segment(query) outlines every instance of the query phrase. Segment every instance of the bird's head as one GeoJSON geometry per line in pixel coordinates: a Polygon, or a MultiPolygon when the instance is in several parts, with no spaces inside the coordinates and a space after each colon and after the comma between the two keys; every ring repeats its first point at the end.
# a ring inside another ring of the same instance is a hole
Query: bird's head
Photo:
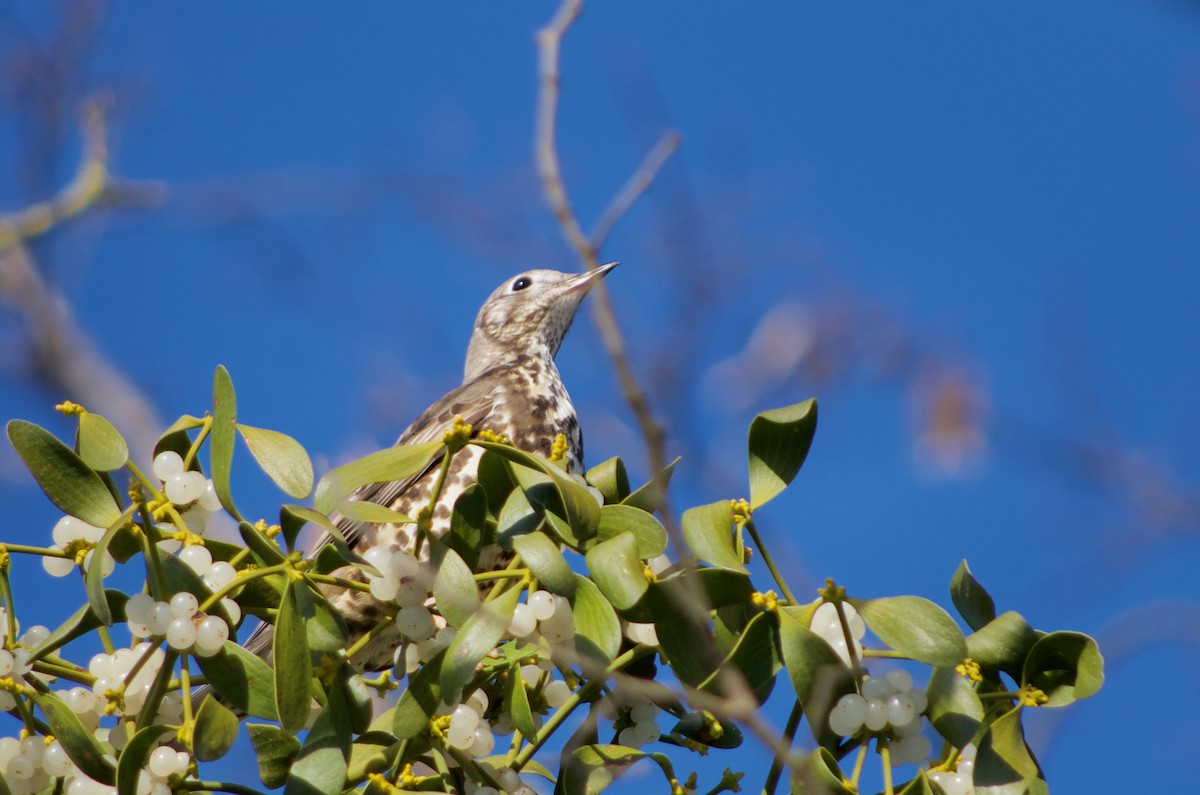
{"type": "Polygon", "coordinates": [[[552,359],[557,352],[570,326],[579,305],[591,287],[619,263],[612,262],[585,273],[572,274],[551,270],[530,270],[512,277],[498,287],[486,300],[477,317],[467,354],[464,381],[468,381],[491,368],[510,361],[520,353],[552,359]]]}

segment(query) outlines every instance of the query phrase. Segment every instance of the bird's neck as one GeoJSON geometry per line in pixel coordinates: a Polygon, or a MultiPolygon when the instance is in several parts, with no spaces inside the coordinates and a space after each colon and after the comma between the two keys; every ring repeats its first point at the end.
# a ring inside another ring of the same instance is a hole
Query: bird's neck
{"type": "Polygon", "coordinates": [[[464,384],[488,371],[500,367],[539,367],[546,372],[558,373],[554,360],[554,351],[542,340],[536,340],[518,345],[498,341],[476,333],[469,346],[464,371],[464,384]]]}

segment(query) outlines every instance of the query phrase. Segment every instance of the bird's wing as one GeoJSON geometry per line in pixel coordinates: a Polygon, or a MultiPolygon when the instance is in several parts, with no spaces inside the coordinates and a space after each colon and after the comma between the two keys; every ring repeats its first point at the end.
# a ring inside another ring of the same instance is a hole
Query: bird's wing
{"type": "MultiPolygon", "coordinates": [[[[497,406],[499,395],[498,381],[493,378],[478,378],[453,390],[423,412],[400,436],[395,445],[420,444],[441,439],[453,426],[456,417],[462,417],[464,423],[474,426],[476,432],[484,425],[497,406]]],[[[348,498],[389,506],[419,479],[440,465],[443,454],[437,454],[422,471],[403,480],[366,484],[348,498]]],[[[273,640],[273,626],[264,622],[258,625],[243,645],[246,649],[263,658],[269,657],[273,640]]],[[[350,547],[354,548],[365,533],[366,528],[360,523],[351,521],[335,512],[331,517],[350,547]]],[[[326,532],[314,546],[309,557],[314,557],[334,539],[326,532]]]]}
{"type": "MultiPolygon", "coordinates": [[[[476,434],[496,408],[499,389],[496,379],[476,379],[453,390],[428,408],[401,434],[395,445],[421,444],[442,439],[446,432],[452,429],[456,418],[461,417],[463,422],[474,427],[476,434]]],[[[370,502],[389,507],[415,483],[441,464],[444,453],[437,453],[421,471],[403,480],[373,483],[362,486],[347,499],[370,502]]],[[[363,525],[336,514],[331,517],[342,532],[348,544],[353,548],[365,532],[363,525]]],[[[330,539],[326,536],[314,551],[315,555],[330,539]]]]}

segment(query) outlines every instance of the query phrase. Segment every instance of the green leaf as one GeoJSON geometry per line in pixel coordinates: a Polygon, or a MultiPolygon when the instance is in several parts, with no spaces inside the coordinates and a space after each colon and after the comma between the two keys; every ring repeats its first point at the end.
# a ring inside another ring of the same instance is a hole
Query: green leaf
{"type": "Polygon", "coordinates": [[[446,549],[439,563],[435,568],[437,572],[432,591],[439,610],[448,623],[457,629],[462,627],[481,608],[478,587],[470,569],[455,551],[446,549]]]}
{"type": "Polygon", "coordinates": [[[427,729],[430,721],[442,702],[441,671],[447,652],[443,650],[409,677],[408,687],[401,695],[395,709],[392,730],[396,737],[401,740],[417,737],[427,729]]]}
{"type": "Polygon", "coordinates": [[[313,469],[309,456],[303,447],[292,437],[276,431],[254,427],[238,423],[237,427],[253,456],[263,470],[280,489],[295,499],[305,499],[313,488],[313,469]]]}
{"type": "Polygon", "coordinates": [[[455,503],[450,522],[450,531],[444,539],[450,548],[455,550],[472,571],[477,568],[482,547],[494,541],[488,527],[488,497],[483,488],[477,483],[473,483],[466,487],[455,503]]]}
{"type": "Polygon", "coordinates": [[[622,459],[618,457],[613,457],[590,469],[585,476],[585,480],[602,493],[606,504],[619,503],[630,494],[630,484],[626,468],[622,459]]]}
{"type": "Polygon", "coordinates": [[[681,520],[683,536],[692,551],[702,560],[715,566],[737,572],[746,572],[742,553],[735,536],[730,502],[726,500],[692,508],[684,512],[681,520]]]}
{"type": "Polygon", "coordinates": [[[523,678],[521,674],[519,665],[514,665],[509,670],[505,680],[504,699],[505,712],[516,729],[526,738],[535,738],[537,734],[537,729],[529,702],[523,678]]]}
{"type": "Polygon", "coordinates": [[[14,420],[7,424],[8,438],[39,486],[54,505],[64,512],[97,527],[110,527],[121,515],[121,511],[101,477],[67,446],[45,430],[29,422],[14,420]]]}
{"type": "Polygon", "coordinates": [[[290,549],[294,547],[300,531],[306,523],[312,523],[329,533],[333,544],[346,560],[357,559],[346,543],[342,530],[325,514],[304,506],[290,505],[283,505],[280,510],[280,522],[282,529],[282,534],[290,549]]]}
{"type": "Polygon", "coordinates": [[[275,541],[249,522],[243,521],[239,523],[239,532],[244,542],[259,565],[264,567],[276,565],[285,562],[286,557],[275,541]]]}
{"type": "Polygon", "coordinates": [[[628,505],[610,504],[601,507],[600,520],[597,532],[597,539],[603,541],[626,532],[632,533],[638,542],[638,556],[645,561],[665,553],[668,541],[666,533],[660,522],[651,514],[643,510],[628,505]]]}
{"type": "Polygon", "coordinates": [[[217,694],[235,709],[261,719],[278,720],[275,695],[274,672],[266,662],[233,641],[226,641],[222,651],[215,656],[195,658],[201,671],[217,694]]]}
{"type": "Polygon", "coordinates": [[[980,742],[973,770],[975,788],[991,793],[1045,795],[1048,791],[1039,765],[1025,742],[1021,722],[1021,709],[1012,709],[992,723],[980,742]]]}
{"type": "MultiPolygon", "coordinates": [[[[89,603],[81,607],[40,643],[33,652],[30,660],[35,662],[75,639],[83,636],[100,626],[101,622],[89,603]]],[[[110,616],[123,616],[128,596],[120,591],[110,589],[104,592],[104,596],[110,616]]]]}
{"type": "Polygon", "coordinates": [[[599,506],[591,492],[567,475],[557,466],[542,458],[510,446],[473,439],[473,443],[499,455],[508,461],[510,473],[524,491],[531,504],[548,512],[562,510],[560,517],[569,525],[569,535],[563,539],[573,547],[577,547],[595,535],[599,520],[599,506]],[[554,500],[542,486],[548,483],[553,486],[554,500]]]}
{"type": "Polygon", "coordinates": [[[847,786],[848,777],[841,771],[834,756],[825,748],[816,748],[797,767],[792,777],[792,791],[799,793],[820,793],[820,795],[857,795],[857,790],[847,786]]]}
{"type": "Polygon", "coordinates": [[[512,588],[484,605],[464,623],[447,649],[444,661],[441,667],[440,684],[447,703],[456,703],[461,697],[463,687],[473,678],[476,664],[499,643],[510,623],[520,595],[520,589],[512,588]]]}
{"type": "Polygon", "coordinates": [[[559,594],[570,598],[574,594],[576,586],[574,575],[566,561],[557,543],[540,531],[513,537],[513,547],[542,587],[552,593],[559,594]]]}
{"type": "Polygon", "coordinates": [[[928,702],[927,713],[931,723],[944,738],[957,748],[962,748],[973,739],[984,716],[984,708],[978,694],[967,679],[951,668],[935,668],[926,691],[928,702]]]}
{"type": "Polygon", "coordinates": [[[99,472],[110,471],[123,467],[129,458],[128,445],[119,432],[107,419],[100,415],[84,411],[79,417],[78,447],[81,459],[91,468],[99,472]]]}
{"type": "Polygon", "coordinates": [[[587,745],[577,749],[568,757],[563,766],[563,795],[595,795],[603,791],[636,762],[647,757],[647,753],[633,748],[617,745],[587,745]]]}
{"type": "Polygon", "coordinates": [[[699,686],[701,690],[718,696],[725,695],[732,696],[735,692],[727,692],[725,677],[735,670],[754,694],[759,705],[764,703],[772,691],[777,673],[783,666],[778,650],[779,620],[773,612],[760,612],[751,619],[723,663],[722,668],[711,675],[699,686]]]}
{"type": "Polygon", "coordinates": [[[196,715],[196,721],[193,738],[194,744],[193,748],[196,759],[200,761],[212,761],[223,757],[232,747],[237,738],[239,723],[238,717],[209,694],[204,699],[196,715]]]}
{"type": "Polygon", "coordinates": [[[321,711],[303,743],[289,772],[283,795],[341,795],[344,786],[351,741],[351,731],[346,707],[340,689],[334,688],[328,692],[328,702],[321,711]]]}
{"type": "Polygon", "coordinates": [[[1011,672],[1015,676],[1019,676],[1023,663],[1030,649],[1038,639],[1037,634],[1024,618],[1014,611],[1008,611],[991,621],[967,638],[968,656],[982,665],[1011,672]]]}
{"type": "Polygon", "coordinates": [[[742,732],[732,721],[722,722],[710,712],[703,710],[694,710],[686,713],[672,729],[669,734],[677,739],[681,737],[698,742],[713,748],[728,749],[740,747],[744,738],[742,732]]]}
{"type": "Polygon", "coordinates": [[[576,632],[575,641],[576,651],[583,659],[606,665],[619,655],[621,644],[621,629],[620,622],[612,606],[593,582],[584,576],[576,574],[576,589],[572,604],[576,632]]]}
{"type": "Polygon", "coordinates": [[[817,421],[817,402],[813,399],[795,405],[761,413],[752,421],[748,439],[750,502],[753,509],[761,507],[783,491],[799,471],[808,453],[815,433],[817,421]]]}
{"type": "Polygon", "coordinates": [[[296,603],[300,611],[310,652],[319,655],[323,653],[336,655],[346,646],[349,635],[348,629],[342,616],[333,607],[324,594],[310,587],[296,588],[296,603]]]}
{"type": "Polygon", "coordinates": [[[70,759],[79,769],[94,780],[104,784],[113,785],[115,769],[105,757],[105,753],[90,731],[84,727],[77,715],[54,694],[35,692],[29,696],[42,712],[53,734],[57,738],[70,759]]]}
{"type": "Polygon", "coordinates": [[[304,729],[309,716],[311,703],[310,684],[312,676],[311,658],[302,608],[300,600],[306,596],[307,586],[301,581],[289,580],[281,601],[274,631],[273,646],[273,661],[276,707],[282,727],[286,730],[294,733],[304,729]]]}
{"type": "Polygon", "coordinates": [[[247,725],[248,733],[258,761],[260,779],[269,790],[283,786],[301,745],[295,736],[276,726],[252,723],[247,725]]]}
{"type": "Polygon", "coordinates": [[[966,642],[959,627],[943,609],[928,600],[912,595],[869,600],[852,599],[848,600],[861,614],[869,629],[888,646],[917,661],[936,666],[953,667],[967,657],[966,642]]]}
{"type": "Polygon", "coordinates": [[[972,574],[965,560],[963,560],[953,576],[950,587],[951,598],[956,609],[973,631],[977,631],[996,618],[996,611],[994,601],[984,587],[972,574]]]}
{"type": "Polygon", "coordinates": [[[647,596],[647,603],[660,645],[672,670],[682,683],[696,687],[715,670],[719,660],[712,658],[712,652],[715,648],[715,641],[710,623],[700,624],[688,617],[677,600],[690,598],[690,589],[654,587],[647,596]]]}
{"type": "Polygon", "coordinates": [[[219,364],[214,373],[213,388],[213,416],[209,443],[210,453],[211,478],[215,492],[219,498],[223,507],[239,521],[243,518],[237,511],[232,498],[230,478],[234,449],[237,412],[236,396],[228,370],[219,364]]]}
{"type": "Polygon", "coordinates": [[[500,509],[497,519],[497,541],[504,548],[511,548],[514,538],[537,531],[543,524],[542,514],[531,505],[524,491],[516,489],[510,493],[500,509]]]}
{"type": "Polygon", "coordinates": [[[651,586],[645,576],[643,563],[638,553],[638,541],[632,533],[626,532],[602,542],[589,550],[586,554],[588,568],[594,582],[601,592],[617,610],[626,610],[637,604],[651,586]]]}
{"type": "Polygon", "coordinates": [[[1059,707],[1089,697],[1100,690],[1104,682],[1103,660],[1096,642],[1085,634],[1073,632],[1055,632],[1042,637],[1032,646],[1025,660],[1022,682],[1040,688],[1050,698],[1045,706],[1059,707]]]}
{"type": "Polygon", "coordinates": [[[675,468],[682,458],[678,457],[669,464],[644,485],[622,500],[622,504],[643,510],[649,513],[654,513],[661,509],[665,493],[675,468]]]}
{"type": "Polygon", "coordinates": [[[97,543],[92,552],[90,562],[86,565],[85,584],[89,604],[98,621],[107,626],[113,624],[113,615],[110,609],[107,594],[103,586],[103,557],[113,539],[121,530],[125,520],[133,513],[132,505],[104,534],[97,543]]]}
{"type": "Polygon", "coordinates": [[[348,499],[337,504],[337,513],[350,520],[356,522],[379,524],[406,524],[415,523],[415,519],[405,514],[374,502],[348,499]]]}
{"type": "Polygon", "coordinates": [[[121,752],[116,771],[116,784],[118,795],[136,795],[138,779],[146,766],[153,750],[167,738],[172,738],[175,734],[169,727],[158,725],[151,725],[138,730],[127,742],[121,752]]]}
{"type": "Polygon", "coordinates": [[[314,506],[317,511],[327,514],[346,497],[361,487],[371,483],[404,480],[423,471],[443,448],[445,443],[439,440],[423,444],[396,446],[378,451],[334,469],[325,474],[318,483],[314,497],[314,506]]]}
{"type": "Polygon", "coordinates": [[[360,734],[368,730],[373,714],[372,692],[348,661],[342,661],[338,668],[336,682],[342,693],[351,730],[356,734],[360,734]]]}

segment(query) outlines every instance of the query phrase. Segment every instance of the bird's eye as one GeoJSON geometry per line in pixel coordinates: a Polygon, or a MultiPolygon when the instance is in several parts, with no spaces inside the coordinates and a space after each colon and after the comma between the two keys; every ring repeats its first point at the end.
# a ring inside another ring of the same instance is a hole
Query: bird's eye
{"type": "Polygon", "coordinates": [[[531,286],[532,280],[527,277],[520,277],[513,282],[511,289],[514,292],[523,290],[531,286]]]}

